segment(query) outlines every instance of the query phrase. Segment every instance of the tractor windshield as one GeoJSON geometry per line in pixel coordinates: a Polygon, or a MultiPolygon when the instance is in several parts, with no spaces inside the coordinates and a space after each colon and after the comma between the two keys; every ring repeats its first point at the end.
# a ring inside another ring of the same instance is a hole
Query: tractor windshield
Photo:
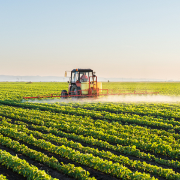
{"type": "Polygon", "coordinates": [[[72,75],[71,82],[73,83],[77,83],[78,81],[81,82],[85,82],[89,81],[89,77],[94,75],[93,74],[92,72],[88,72],[84,71],[83,73],[83,71],[79,72],[80,71],[74,71],[73,73],[72,71],[72,75]]]}
{"type": "Polygon", "coordinates": [[[92,72],[80,72],[80,82],[85,82],[89,81],[89,77],[92,76],[92,72]]]}

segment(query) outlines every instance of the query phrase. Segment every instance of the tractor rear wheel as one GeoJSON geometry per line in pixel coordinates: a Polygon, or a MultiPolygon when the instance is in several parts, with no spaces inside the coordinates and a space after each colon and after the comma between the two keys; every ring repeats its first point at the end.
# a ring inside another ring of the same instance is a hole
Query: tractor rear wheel
{"type": "MultiPolygon", "coordinates": [[[[74,85],[71,87],[71,95],[80,95],[81,93],[81,88],[74,85]]],[[[73,96],[76,97],[80,97],[78,96],[73,96]]]]}
{"type": "MultiPolygon", "coordinates": [[[[68,95],[66,90],[62,90],[61,92],[61,96],[67,96],[68,95]]],[[[60,97],[63,98],[68,98],[66,97],[60,97]]]]}

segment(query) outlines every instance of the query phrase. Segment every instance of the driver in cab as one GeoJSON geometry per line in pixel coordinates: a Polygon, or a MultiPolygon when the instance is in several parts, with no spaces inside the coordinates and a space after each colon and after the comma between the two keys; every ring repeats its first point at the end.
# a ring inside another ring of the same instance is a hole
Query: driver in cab
{"type": "Polygon", "coordinates": [[[88,78],[86,74],[84,72],[83,74],[80,78],[81,82],[87,82],[88,80],[88,78]]]}

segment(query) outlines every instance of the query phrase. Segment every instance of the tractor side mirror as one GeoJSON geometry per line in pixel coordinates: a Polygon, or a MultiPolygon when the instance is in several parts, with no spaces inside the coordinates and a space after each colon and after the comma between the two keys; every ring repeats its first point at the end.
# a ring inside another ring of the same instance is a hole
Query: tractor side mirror
{"type": "Polygon", "coordinates": [[[69,81],[66,82],[69,83],[69,81]]]}

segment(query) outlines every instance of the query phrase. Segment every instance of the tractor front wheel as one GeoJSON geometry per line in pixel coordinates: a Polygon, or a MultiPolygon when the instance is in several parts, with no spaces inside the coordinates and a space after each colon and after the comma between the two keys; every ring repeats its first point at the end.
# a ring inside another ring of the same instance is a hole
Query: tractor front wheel
{"type": "Polygon", "coordinates": [[[68,95],[66,90],[62,90],[61,92],[61,96],[63,96],[60,98],[67,98],[67,94],[68,95]]]}

